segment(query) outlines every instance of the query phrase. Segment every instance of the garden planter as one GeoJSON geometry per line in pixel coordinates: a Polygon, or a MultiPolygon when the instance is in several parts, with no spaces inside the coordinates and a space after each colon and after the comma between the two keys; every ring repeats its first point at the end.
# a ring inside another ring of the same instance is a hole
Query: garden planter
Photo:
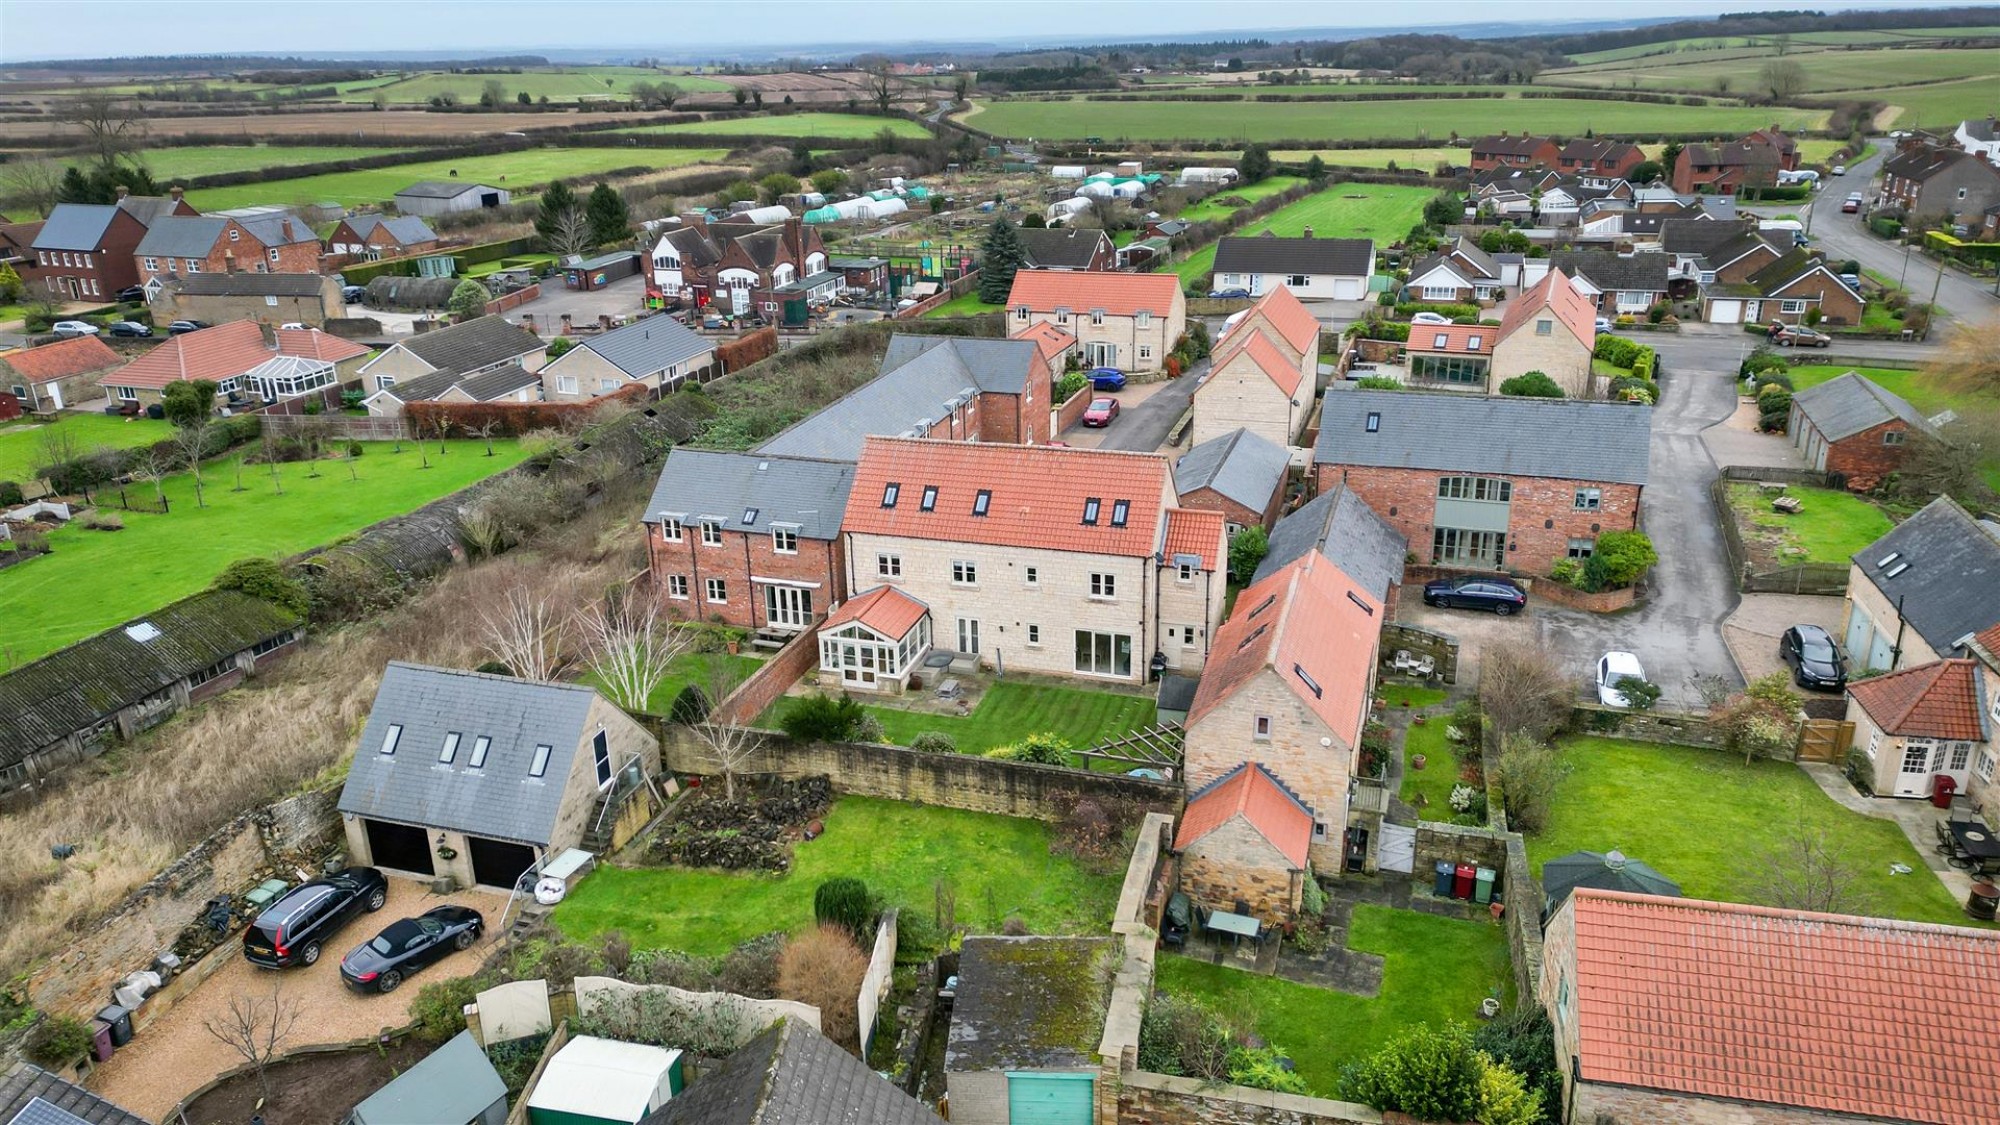
{"type": "Polygon", "coordinates": [[[1424,769],[1427,763],[1427,756],[1419,754],[1411,757],[1410,762],[1411,768],[1420,771],[1424,769]]]}

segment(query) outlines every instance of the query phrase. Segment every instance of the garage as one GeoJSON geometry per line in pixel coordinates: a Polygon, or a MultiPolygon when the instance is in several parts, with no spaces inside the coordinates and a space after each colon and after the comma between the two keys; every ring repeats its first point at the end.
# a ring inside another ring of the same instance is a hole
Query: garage
{"type": "Polygon", "coordinates": [[[419,827],[371,819],[365,825],[370,855],[374,865],[426,876],[434,874],[433,858],[426,831],[419,827]]]}
{"type": "Polygon", "coordinates": [[[512,842],[467,836],[467,845],[475,882],[481,885],[511,889],[521,875],[535,865],[536,855],[532,847],[512,842]]]}
{"type": "Polygon", "coordinates": [[[1058,1073],[1008,1073],[1009,1125],[1090,1125],[1094,1121],[1093,1076],[1086,1074],[1058,1073]]]}
{"type": "Polygon", "coordinates": [[[1340,300],[1363,300],[1367,295],[1367,279],[1359,277],[1335,277],[1333,299],[1340,300]]]}
{"type": "Polygon", "coordinates": [[[1731,324],[1742,323],[1744,319],[1744,301],[1740,299],[1711,298],[1708,307],[1707,321],[1711,323],[1731,324]]]}

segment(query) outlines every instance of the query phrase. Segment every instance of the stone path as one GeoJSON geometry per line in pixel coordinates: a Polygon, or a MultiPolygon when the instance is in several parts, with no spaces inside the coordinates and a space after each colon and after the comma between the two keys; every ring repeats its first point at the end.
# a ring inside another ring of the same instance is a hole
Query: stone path
{"type": "Polygon", "coordinates": [[[1936,850],[1935,824],[1942,819],[1942,813],[1925,801],[1864,796],[1854,789],[1840,768],[1826,763],[1799,763],[1799,767],[1835,802],[1861,815],[1895,822],[1913,846],[1924,865],[1936,876],[1959,903],[1967,901],[1973,882],[1972,873],[1951,867],[1936,850]]]}

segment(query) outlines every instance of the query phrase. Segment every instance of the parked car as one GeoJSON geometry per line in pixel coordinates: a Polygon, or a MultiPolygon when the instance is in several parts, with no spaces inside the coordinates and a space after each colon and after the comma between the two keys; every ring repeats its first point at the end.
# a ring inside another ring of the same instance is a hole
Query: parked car
{"type": "Polygon", "coordinates": [[[1862,193],[1849,193],[1841,207],[1842,213],[1859,213],[1863,205],[1863,198],[1862,193]]]}
{"type": "Polygon", "coordinates": [[[1831,337],[1815,330],[1801,325],[1790,325],[1774,322],[1770,329],[1770,337],[1776,343],[1782,346],[1825,348],[1831,345],[1831,337]]]}
{"type": "Polygon", "coordinates": [[[353,948],[339,964],[342,980],[355,989],[392,993],[410,974],[440,959],[452,950],[468,950],[483,934],[483,917],[477,910],[461,906],[448,905],[436,907],[415,918],[405,918],[389,925],[373,938],[353,948]]]}
{"type": "Polygon", "coordinates": [[[1434,312],[1418,312],[1411,315],[1410,320],[1411,325],[1449,325],[1454,322],[1448,317],[1434,312]]]}
{"type": "Polygon", "coordinates": [[[207,322],[189,319],[171,321],[168,327],[169,335],[178,335],[196,331],[210,326],[207,322]]]}
{"type": "Polygon", "coordinates": [[[319,959],[323,944],[360,913],[377,911],[386,903],[387,879],[373,867],[348,867],[337,873],[308,881],[280,897],[259,914],[243,936],[246,960],[264,967],[279,968],[314,964],[319,959]]]}
{"type": "Polygon", "coordinates": [[[153,330],[151,326],[142,323],[131,321],[119,321],[111,324],[108,330],[110,335],[114,337],[127,337],[144,338],[153,336],[153,330]]]}
{"type": "Polygon", "coordinates": [[[1844,165],[1834,165],[1830,170],[1830,175],[1836,177],[1843,176],[1847,173],[1844,165]]]}
{"type": "Polygon", "coordinates": [[[1839,691],[1844,689],[1846,681],[1842,657],[1837,645],[1823,628],[1808,623],[1788,628],[1781,636],[1779,651],[1781,659],[1793,669],[1795,682],[1801,686],[1820,690],[1839,691]]]}
{"type": "Polygon", "coordinates": [[[1424,586],[1423,599],[1426,605],[1459,608],[1488,609],[1501,616],[1507,616],[1526,608],[1526,593],[1509,579],[1497,576],[1463,575],[1456,577],[1431,581],[1424,586]]]}
{"type": "Polygon", "coordinates": [[[1857,294],[1861,293],[1861,279],[1860,275],[1853,273],[1843,273],[1838,276],[1842,282],[1857,294]]]}
{"type": "Polygon", "coordinates": [[[1212,299],[1246,299],[1251,296],[1247,289],[1240,288],[1212,289],[1207,296],[1212,299]]]}
{"type": "Polygon", "coordinates": [[[1597,663],[1596,678],[1596,687],[1599,700],[1603,705],[1611,707],[1630,707],[1630,702],[1624,693],[1616,685],[1622,680],[1628,678],[1642,680],[1646,679],[1642,666],[1634,654],[1621,651],[1611,651],[1604,654],[1597,663]]]}
{"type": "Polygon", "coordinates": [[[84,321],[72,320],[56,321],[51,327],[51,331],[57,336],[65,339],[99,335],[101,330],[97,326],[84,321]]]}
{"type": "Polygon", "coordinates": [[[361,303],[366,295],[366,287],[358,285],[347,285],[342,288],[342,297],[344,302],[348,304],[361,303]]]}
{"type": "Polygon", "coordinates": [[[1599,317],[1595,319],[1594,331],[1600,334],[1609,333],[1613,332],[1614,324],[1611,318],[1599,317]]]}
{"type": "Polygon", "coordinates": [[[1106,427],[1119,415],[1120,407],[1118,400],[1107,397],[1100,397],[1093,400],[1082,417],[1082,423],[1087,427],[1106,427]]]}
{"type": "Polygon", "coordinates": [[[146,298],[145,286],[135,285],[117,291],[114,295],[115,299],[120,302],[144,302],[146,298]]]}
{"type": "Polygon", "coordinates": [[[1125,373],[1114,367],[1103,366],[1092,369],[1090,376],[1093,390],[1102,391],[1114,391],[1121,390],[1126,386],[1127,380],[1125,373]]]}

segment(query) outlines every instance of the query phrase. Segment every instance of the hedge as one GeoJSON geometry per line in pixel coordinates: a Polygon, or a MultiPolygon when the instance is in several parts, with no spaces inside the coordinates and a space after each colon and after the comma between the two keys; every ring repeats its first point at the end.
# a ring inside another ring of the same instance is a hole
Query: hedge
{"type": "Polygon", "coordinates": [[[448,434],[470,435],[489,425],[494,427],[492,437],[510,437],[545,429],[561,429],[577,422],[610,400],[623,400],[642,405],[652,393],[644,384],[631,383],[610,395],[579,403],[540,402],[532,403],[495,402],[486,403],[418,402],[407,404],[404,412],[420,434],[436,436],[441,424],[448,434]]]}
{"type": "Polygon", "coordinates": [[[1462,317],[1476,321],[1483,311],[1476,305],[1405,302],[1394,305],[1395,314],[1406,318],[1418,312],[1429,312],[1439,314],[1455,320],[1462,317]]]}
{"type": "Polygon", "coordinates": [[[724,372],[734,372],[775,354],[778,349],[778,334],[775,327],[766,327],[750,333],[736,340],[721,344],[714,350],[724,372]]]}

